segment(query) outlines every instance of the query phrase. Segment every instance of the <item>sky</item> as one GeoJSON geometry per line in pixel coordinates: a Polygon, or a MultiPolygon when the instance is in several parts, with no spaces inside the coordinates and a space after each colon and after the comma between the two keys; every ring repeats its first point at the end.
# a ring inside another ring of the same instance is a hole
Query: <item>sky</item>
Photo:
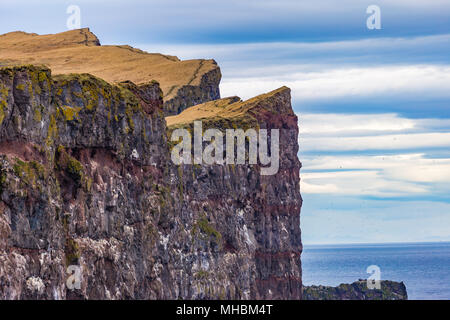
{"type": "Polygon", "coordinates": [[[310,0],[233,0],[221,1],[199,0],[118,1],[2,0],[0,4],[0,34],[18,30],[43,34],[67,31],[68,5],[79,5],[81,12],[81,27],[90,27],[103,44],[128,44],[148,51],[175,55],[182,59],[213,58],[219,63],[223,76],[220,89],[222,97],[237,95],[244,99],[287,85],[292,91],[292,105],[299,119],[299,156],[303,166],[301,173],[301,192],[304,201],[301,216],[302,237],[304,244],[445,241],[450,240],[450,0],[310,0]],[[381,29],[368,29],[366,23],[370,15],[365,11],[369,5],[378,5],[381,13],[381,29]]]}

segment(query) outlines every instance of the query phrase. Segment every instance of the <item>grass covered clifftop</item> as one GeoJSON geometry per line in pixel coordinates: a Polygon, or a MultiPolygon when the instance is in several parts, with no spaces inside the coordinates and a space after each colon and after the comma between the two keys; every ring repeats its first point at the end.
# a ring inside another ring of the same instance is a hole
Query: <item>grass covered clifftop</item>
{"type": "Polygon", "coordinates": [[[238,97],[234,96],[204,103],[188,108],[178,115],[166,117],[167,127],[171,130],[181,127],[189,127],[194,121],[199,120],[203,122],[205,127],[209,127],[230,128],[240,128],[245,129],[252,126],[259,127],[257,117],[264,113],[268,113],[281,116],[290,116],[294,114],[289,104],[279,102],[278,100],[285,100],[286,95],[290,97],[290,89],[284,86],[268,93],[262,94],[250,99],[243,101],[238,97]]]}
{"type": "Polygon", "coordinates": [[[86,46],[100,46],[100,40],[87,28],[80,29],[57,34],[39,35],[35,33],[28,33],[21,31],[16,31],[0,35],[0,49],[20,53],[33,53],[55,49],[81,45],[86,46]]]}
{"type": "Polygon", "coordinates": [[[218,86],[221,78],[220,68],[214,60],[197,59],[189,60],[181,60],[174,56],[157,53],[150,53],[125,45],[101,45],[96,35],[87,28],[55,34],[40,35],[18,31],[0,35],[0,66],[8,66],[20,64],[41,64],[50,67],[54,75],[76,73],[89,73],[112,83],[117,83],[128,80],[139,85],[155,79],[159,82],[164,95],[164,100],[167,104],[168,114],[176,114],[188,107],[196,104],[220,98],[218,86]]]}

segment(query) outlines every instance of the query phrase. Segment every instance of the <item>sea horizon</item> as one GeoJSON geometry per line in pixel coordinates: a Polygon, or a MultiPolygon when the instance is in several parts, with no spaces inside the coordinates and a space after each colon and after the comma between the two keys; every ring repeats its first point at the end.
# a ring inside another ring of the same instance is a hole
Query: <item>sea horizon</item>
{"type": "Polygon", "coordinates": [[[438,241],[421,241],[399,242],[358,242],[350,243],[352,242],[334,243],[308,243],[302,242],[303,247],[304,246],[343,246],[350,245],[348,246],[361,245],[387,245],[392,244],[390,245],[415,244],[424,244],[445,243],[450,243],[450,240],[440,240],[438,241]]]}

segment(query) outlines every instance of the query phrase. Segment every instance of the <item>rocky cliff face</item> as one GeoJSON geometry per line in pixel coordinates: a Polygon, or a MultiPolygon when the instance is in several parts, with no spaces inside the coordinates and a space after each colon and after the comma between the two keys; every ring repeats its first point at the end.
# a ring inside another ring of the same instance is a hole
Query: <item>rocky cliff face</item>
{"type": "MultiPolygon", "coordinates": [[[[201,75],[197,75],[190,80],[188,84],[177,87],[171,87],[165,95],[164,102],[164,111],[166,116],[176,115],[180,113],[188,107],[215,100],[220,99],[220,94],[219,85],[221,78],[221,72],[215,61],[213,62],[217,67],[201,75]],[[193,85],[192,82],[199,76],[199,85],[193,85]]],[[[199,66],[199,71],[202,67],[202,62],[199,66]]]]}
{"type": "Polygon", "coordinates": [[[283,88],[245,102],[231,101],[219,106],[229,116],[205,118],[205,123],[223,129],[249,125],[270,129],[280,129],[280,169],[274,176],[260,175],[261,165],[174,165],[170,158],[171,144],[167,136],[174,127],[191,127],[190,121],[174,123],[172,128],[167,129],[163,108],[163,95],[157,82],[135,84],[129,81],[112,85],[89,74],[53,76],[48,68],[25,66],[0,69],[0,299],[300,299],[302,294],[300,257],[301,249],[299,219],[301,200],[298,188],[300,163],[297,158],[297,119],[291,108],[289,89],[283,88]],[[80,267],[80,287],[70,291],[67,284],[69,266],[80,267]]]}
{"type": "Polygon", "coordinates": [[[292,110],[290,102],[290,90],[285,87],[243,102],[233,98],[211,102],[193,107],[175,117],[168,117],[169,129],[186,128],[193,132],[192,122],[201,118],[204,128],[218,128],[222,130],[238,128],[280,129],[280,165],[277,175],[261,175],[260,166],[244,165],[216,165],[199,167],[190,165],[182,165],[179,172],[183,182],[183,212],[200,212],[196,223],[200,226],[205,225],[205,232],[209,235],[211,247],[207,249],[212,257],[219,252],[224,256],[212,265],[206,260],[195,267],[216,270],[206,276],[205,285],[212,281],[219,287],[225,282],[225,286],[240,293],[235,298],[268,299],[299,299],[301,295],[301,273],[300,256],[302,249],[300,235],[300,209],[302,202],[299,191],[299,171],[301,165],[297,157],[298,147],[298,138],[297,118],[292,110]],[[213,274],[224,274],[225,276],[218,277],[213,274]],[[215,227],[209,229],[209,224],[215,227]]]}

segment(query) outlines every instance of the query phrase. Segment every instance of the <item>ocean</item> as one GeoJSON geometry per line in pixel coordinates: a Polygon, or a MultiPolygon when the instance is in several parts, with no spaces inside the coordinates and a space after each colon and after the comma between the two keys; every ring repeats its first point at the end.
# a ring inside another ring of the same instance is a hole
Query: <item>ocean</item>
{"type": "Polygon", "coordinates": [[[335,245],[304,245],[304,250],[302,254],[303,285],[323,285],[336,286],[342,283],[351,283],[359,279],[366,279],[371,275],[366,272],[367,267],[374,265],[379,266],[381,273],[381,280],[403,281],[405,283],[409,300],[435,300],[450,299],[450,242],[441,242],[437,243],[367,244],[335,245]]]}

